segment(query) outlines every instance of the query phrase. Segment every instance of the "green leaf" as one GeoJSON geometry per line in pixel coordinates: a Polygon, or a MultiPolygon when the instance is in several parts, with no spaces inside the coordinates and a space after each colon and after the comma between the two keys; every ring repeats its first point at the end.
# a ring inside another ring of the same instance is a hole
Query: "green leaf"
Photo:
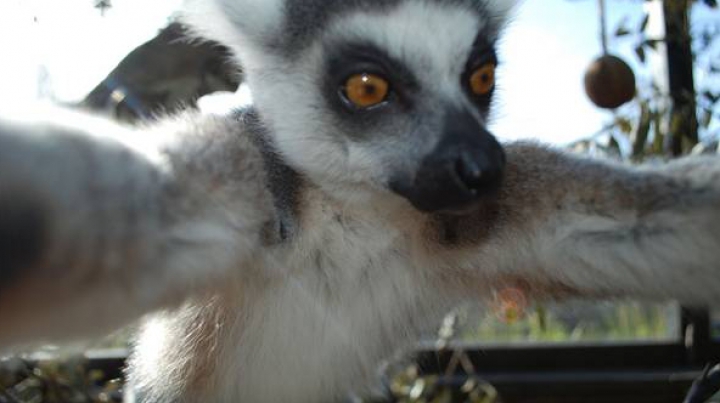
{"type": "Polygon", "coordinates": [[[707,108],[703,108],[699,119],[699,123],[702,127],[706,129],[709,128],[713,118],[712,110],[711,110],[707,108]]]}
{"type": "Polygon", "coordinates": [[[638,30],[640,33],[644,33],[648,25],[650,18],[650,17],[649,13],[645,13],[638,30]]]}
{"type": "Polygon", "coordinates": [[[648,46],[654,50],[657,50],[657,45],[663,40],[659,39],[648,39],[644,41],[644,44],[648,46]]]}
{"type": "Polygon", "coordinates": [[[701,98],[711,106],[714,106],[720,99],[720,93],[716,94],[710,91],[707,91],[707,90],[700,93],[699,96],[701,98]]]}
{"type": "Polygon", "coordinates": [[[640,45],[639,45],[635,48],[635,52],[640,62],[644,64],[646,61],[646,55],[644,47],[641,43],[640,45]]]}
{"type": "Polygon", "coordinates": [[[615,37],[621,37],[629,35],[631,33],[627,28],[623,26],[619,26],[616,30],[614,34],[615,37]]]}
{"type": "Polygon", "coordinates": [[[632,132],[632,128],[633,126],[631,121],[626,118],[622,117],[617,117],[615,121],[615,125],[621,132],[625,134],[629,134],[632,132]]]}

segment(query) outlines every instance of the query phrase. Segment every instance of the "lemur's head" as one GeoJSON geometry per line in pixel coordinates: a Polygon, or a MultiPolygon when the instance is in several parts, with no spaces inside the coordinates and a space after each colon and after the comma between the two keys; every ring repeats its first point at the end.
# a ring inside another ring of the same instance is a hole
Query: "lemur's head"
{"type": "Polygon", "coordinates": [[[190,3],[189,19],[200,33],[225,44],[234,50],[242,64],[258,110],[273,132],[277,149],[293,167],[342,198],[354,198],[369,194],[400,194],[421,211],[466,210],[476,199],[499,187],[505,161],[502,148],[485,126],[495,86],[496,56],[494,46],[513,0],[195,0],[190,3]]]}

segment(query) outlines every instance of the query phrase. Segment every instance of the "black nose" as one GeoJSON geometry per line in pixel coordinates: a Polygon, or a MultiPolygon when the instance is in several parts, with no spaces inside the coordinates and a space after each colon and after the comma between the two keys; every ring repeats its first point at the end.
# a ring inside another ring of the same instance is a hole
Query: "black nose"
{"type": "Polygon", "coordinates": [[[501,184],[505,163],[505,155],[502,148],[493,135],[483,128],[470,113],[452,113],[447,116],[442,139],[434,150],[421,163],[414,177],[397,177],[390,184],[392,190],[409,200],[417,209],[427,212],[465,210],[484,196],[494,193],[501,184]]]}
{"type": "Polygon", "coordinates": [[[475,159],[471,152],[466,150],[461,150],[460,154],[454,164],[454,174],[457,180],[471,192],[476,192],[482,189],[483,181],[483,176],[492,173],[490,172],[484,172],[481,162],[475,159]]]}

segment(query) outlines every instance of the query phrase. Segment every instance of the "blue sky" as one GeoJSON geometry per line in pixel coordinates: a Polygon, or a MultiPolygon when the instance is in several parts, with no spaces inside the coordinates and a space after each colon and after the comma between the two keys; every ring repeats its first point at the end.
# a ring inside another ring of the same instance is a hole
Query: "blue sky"
{"type": "MultiPolygon", "coordinates": [[[[601,54],[599,35],[598,7],[596,0],[525,0],[517,11],[516,18],[510,26],[500,47],[501,59],[499,105],[494,124],[496,134],[503,139],[534,138],[557,143],[564,143],[593,134],[601,128],[610,115],[595,108],[585,96],[583,85],[584,72],[593,59],[601,54]]],[[[643,17],[642,1],[607,0],[611,33],[619,21],[627,17],[631,23],[643,17]]],[[[633,62],[632,49],[628,40],[610,42],[611,52],[619,53],[629,62],[633,62]]]]}
{"type": "MultiPolygon", "coordinates": [[[[492,128],[503,139],[533,138],[555,143],[564,143],[595,133],[611,116],[594,108],[585,97],[582,80],[585,69],[600,50],[598,31],[597,5],[595,0],[524,0],[500,47],[501,67],[499,79],[499,98],[492,128]]],[[[126,53],[153,35],[172,11],[181,5],[182,0],[113,0],[114,8],[103,18],[90,5],[92,0],[1,0],[0,6],[0,52],[13,55],[0,64],[0,104],[30,102],[38,97],[38,77],[50,78],[53,97],[65,101],[79,99],[102,79],[126,53]]],[[[633,23],[641,18],[643,2],[638,0],[608,0],[611,28],[626,15],[633,23]]],[[[624,41],[616,44],[611,41],[611,48],[633,62],[630,44],[624,41]]]]}

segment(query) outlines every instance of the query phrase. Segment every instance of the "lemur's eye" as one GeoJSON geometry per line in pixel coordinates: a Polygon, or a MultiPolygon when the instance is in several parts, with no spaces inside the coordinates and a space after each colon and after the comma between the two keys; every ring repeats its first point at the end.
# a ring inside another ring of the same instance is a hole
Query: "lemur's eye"
{"type": "Polygon", "coordinates": [[[470,77],[470,88],[475,95],[482,96],[489,94],[495,86],[495,69],[496,67],[494,63],[486,63],[475,70],[470,77]]]}
{"type": "Polygon", "coordinates": [[[368,108],[379,104],[387,99],[389,92],[389,85],[388,81],[377,75],[364,73],[353,75],[347,79],[342,92],[348,101],[355,107],[362,109],[368,108]]]}

